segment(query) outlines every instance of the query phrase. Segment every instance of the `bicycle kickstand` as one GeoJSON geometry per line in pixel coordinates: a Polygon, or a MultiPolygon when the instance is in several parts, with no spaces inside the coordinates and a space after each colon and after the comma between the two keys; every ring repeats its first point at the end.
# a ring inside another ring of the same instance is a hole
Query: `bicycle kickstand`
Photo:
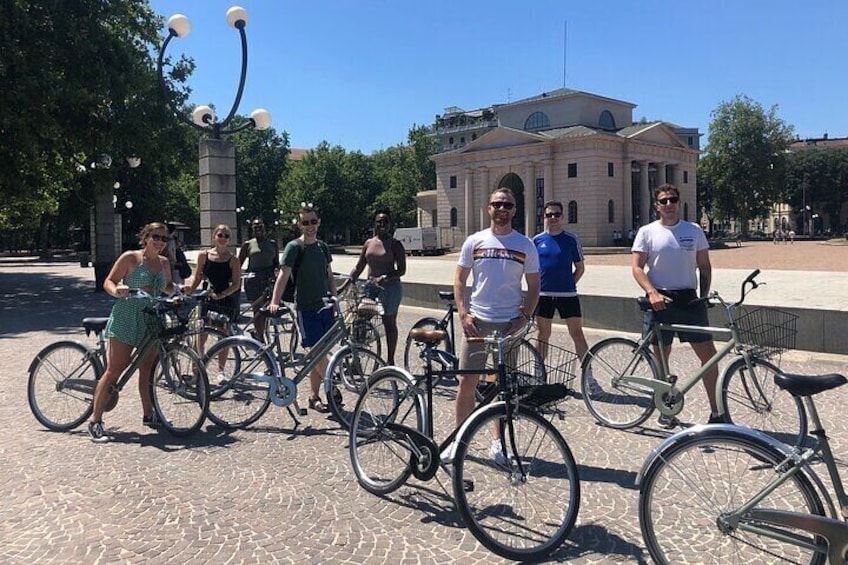
{"type": "Polygon", "coordinates": [[[294,426],[295,430],[298,426],[299,428],[300,423],[292,409],[291,406],[287,406],[286,409],[294,423],[294,426]]]}

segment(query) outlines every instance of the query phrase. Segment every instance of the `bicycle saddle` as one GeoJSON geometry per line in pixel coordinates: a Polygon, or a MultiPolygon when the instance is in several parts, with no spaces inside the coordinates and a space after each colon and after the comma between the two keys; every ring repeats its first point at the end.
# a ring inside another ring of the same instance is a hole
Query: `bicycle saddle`
{"type": "Polygon", "coordinates": [[[453,301],[454,299],[454,292],[452,291],[438,291],[439,298],[445,301],[453,301]]]}
{"type": "Polygon", "coordinates": [[[447,332],[443,330],[421,328],[418,328],[410,330],[409,335],[414,341],[428,345],[436,345],[447,337],[447,332]]]}
{"type": "Polygon", "coordinates": [[[774,377],[775,382],[781,389],[785,390],[794,396],[811,396],[824,391],[839,387],[848,381],[845,376],[834,373],[818,375],[788,374],[790,373],[776,373],[774,377]]]}
{"type": "Polygon", "coordinates": [[[108,322],[109,318],[107,317],[87,317],[82,320],[82,325],[86,332],[86,335],[90,335],[92,331],[98,334],[104,330],[108,322]]]}

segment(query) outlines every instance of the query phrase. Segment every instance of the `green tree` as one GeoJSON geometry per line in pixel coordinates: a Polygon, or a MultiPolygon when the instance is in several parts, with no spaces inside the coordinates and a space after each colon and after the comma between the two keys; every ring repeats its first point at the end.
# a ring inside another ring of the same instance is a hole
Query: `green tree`
{"type": "MultiPolygon", "coordinates": [[[[249,128],[233,135],[236,154],[236,184],[237,204],[245,206],[244,221],[256,216],[268,216],[273,209],[277,208],[279,186],[286,173],[288,165],[289,143],[287,132],[279,134],[272,128],[262,131],[249,128]]],[[[233,127],[239,126],[239,120],[234,120],[233,127]]],[[[266,221],[274,222],[269,216],[266,221]]]]}
{"type": "Polygon", "coordinates": [[[810,148],[791,154],[787,162],[786,187],[787,202],[796,210],[800,211],[798,218],[799,225],[808,226],[811,214],[816,213],[828,217],[829,226],[841,231],[840,212],[848,199],[848,149],[843,148],[831,149],[810,148]],[[805,214],[807,205],[811,209],[805,214]]]}
{"type": "Polygon", "coordinates": [[[698,171],[709,179],[712,190],[710,206],[718,219],[735,218],[739,221],[743,235],[747,235],[749,219],[767,215],[774,204],[780,200],[783,193],[782,179],[784,174],[785,152],[793,137],[793,129],[777,116],[777,107],[773,106],[766,112],[760,104],[743,95],[739,95],[730,101],[721,103],[711,114],[712,118],[709,128],[709,141],[698,171]]]}
{"type": "MultiPolygon", "coordinates": [[[[0,78],[5,86],[0,92],[0,133],[11,142],[0,145],[0,227],[32,230],[56,222],[87,222],[87,211],[97,192],[109,192],[116,176],[124,173],[115,165],[108,174],[91,175],[90,163],[98,154],[110,154],[117,166],[126,156],[140,155],[147,170],[158,170],[157,160],[169,160],[186,138],[177,131],[175,121],[159,95],[154,56],[163,22],[144,0],[105,3],[101,0],[60,1],[10,0],[0,3],[0,53],[0,78]],[[68,218],[68,212],[81,212],[86,218],[68,218]]],[[[186,59],[179,59],[168,78],[180,104],[188,93],[181,83],[194,66],[186,59]]]]}

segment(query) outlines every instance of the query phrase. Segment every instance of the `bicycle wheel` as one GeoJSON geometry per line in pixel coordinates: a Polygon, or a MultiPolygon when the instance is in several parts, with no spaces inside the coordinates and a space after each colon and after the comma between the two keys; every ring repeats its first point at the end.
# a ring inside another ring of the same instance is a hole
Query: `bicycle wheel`
{"type": "MultiPolygon", "coordinates": [[[[411,375],[422,375],[425,371],[424,362],[420,356],[423,346],[418,345],[408,333],[405,344],[403,362],[406,369],[411,375]]],[[[445,330],[440,319],[430,317],[424,317],[415,322],[411,329],[445,330]]],[[[449,352],[453,352],[453,344],[451,343],[450,336],[446,333],[445,338],[435,346],[438,349],[449,352]]]]}
{"type": "Polygon", "coordinates": [[[334,354],[328,366],[324,381],[324,387],[331,412],[335,418],[345,430],[349,430],[355,407],[361,393],[365,388],[367,381],[376,370],[386,364],[375,352],[354,345],[350,345],[342,348],[334,354]]]}
{"type": "Polygon", "coordinates": [[[568,445],[552,424],[535,412],[520,406],[513,410],[514,450],[507,424],[507,406],[500,402],[474,415],[459,439],[454,462],[453,486],[456,505],[467,526],[476,539],[494,553],[509,559],[524,561],[535,561],[544,557],[559,547],[571,532],[577,517],[580,501],[580,486],[577,467],[568,445]],[[493,426],[500,431],[501,441],[493,439],[493,426]]]}
{"type": "MultiPolygon", "coordinates": [[[[229,336],[227,333],[219,328],[210,326],[205,326],[196,331],[188,333],[183,336],[183,342],[197,353],[201,358],[205,358],[206,351],[207,351],[216,344],[229,336]]],[[[210,387],[210,395],[214,397],[220,394],[227,384],[228,380],[226,376],[226,368],[223,362],[218,366],[208,363],[204,363],[206,368],[210,387]]],[[[239,359],[234,359],[235,365],[234,369],[231,365],[230,370],[238,371],[239,359]]]]}
{"type": "Polygon", "coordinates": [[[379,331],[372,321],[364,319],[356,319],[353,323],[351,330],[351,340],[356,344],[364,348],[369,349],[381,357],[382,341],[379,331]]]}
{"type": "MultiPolygon", "coordinates": [[[[773,447],[732,430],[712,430],[685,438],[662,450],[645,473],[640,486],[639,519],[644,541],[655,563],[772,563],[780,561],[795,563],[824,563],[824,555],[780,540],[744,530],[746,526],[758,526],[760,530],[782,530],[814,543],[814,537],[808,533],[779,526],[770,526],[742,516],[738,525],[725,524],[724,518],[747,502],[777,476],[775,468],[786,457],[773,447]]],[[[768,495],[757,507],[825,515],[822,502],[805,475],[799,472],[768,495]]]]}
{"type": "Polygon", "coordinates": [[[730,363],[722,374],[721,385],[721,397],[725,412],[725,420],[729,423],[733,423],[762,431],[789,445],[802,445],[807,435],[807,421],[806,412],[800,399],[781,389],[775,384],[774,375],[780,371],[776,366],[762,359],[752,359],[750,370],[743,357],[739,357],[730,363]]]}
{"type": "Polygon", "coordinates": [[[587,408],[597,421],[606,426],[618,429],[626,429],[641,424],[650,416],[654,409],[654,392],[649,387],[631,382],[622,381],[623,377],[657,378],[657,371],[652,357],[644,351],[637,351],[638,343],[628,338],[613,337],[599,341],[587,353],[582,364],[581,392],[587,408]]]}
{"type": "Polygon", "coordinates": [[[372,494],[383,495],[391,492],[402,486],[411,474],[414,457],[408,437],[399,431],[396,425],[401,425],[423,433],[425,417],[421,392],[406,374],[392,367],[387,367],[374,374],[367,384],[356,405],[351,423],[349,443],[349,452],[353,469],[360,485],[372,494]],[[388,428],[387,424],[395,424],[388,428]]]}
{"type": "Polygon", "coordinates": [[[270,405],[270,381],[274,378],[278,369],[269,352],[252,339],[241,336],[224,339],[208,350],[204,358],[204,363],[211,374],[223,375],[225,382],[216,383],[218,393],[211,397],[208,416],[212,422],[226,429],[236,429],[245,428],[255,422],[263,415],[270,405]]]}
{"type": "Polygon", "coordinates": [[[160,357],[154,369],[153,377],[150,382],[151,395],[157,418],[165,430],[174,436],[187,436],[199,430],[205,420],[209,405],[209,386],[206,372],[201,359],[194,350],[180,343],[175,342],[167,345],[160,353],[160,357]]]}
{"type": "Polygon", "coordinates": [[[96,384],[102,373],[103,369],[98,359],[92,355],[89,349],[82,344],[70,341],[61,341],[47,346],[39,352],[33,360],[28,371],[27,397],[30,409],[37,420],[48,429],[55,431],[66,431],[76,428],[90,417],[93,407],[93,397],[96,384]]]}

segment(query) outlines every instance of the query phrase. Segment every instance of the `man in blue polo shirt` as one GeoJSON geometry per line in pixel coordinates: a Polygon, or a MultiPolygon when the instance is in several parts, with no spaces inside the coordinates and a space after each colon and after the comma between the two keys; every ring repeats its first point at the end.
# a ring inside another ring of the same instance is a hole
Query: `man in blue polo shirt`
{"type": "MultiPolygon", "coordinates": [[[[577,235],[563,229],[563,207],[560,201],[550,201],[545,204],[544,231],[533,238],[539,257],[541,279],[540,296],[536,318],[541,356],[545,359],[552,328],[552,321],[555,312],[564,320],[578,356],[582,359],[588,348],[582,327],[582,313],[576,286],[585,271],[583,251],[581,243],[577,235]]],[[[595,380],[590,377],[590,394],[597,394],[599,388],[595,380]]]]}

